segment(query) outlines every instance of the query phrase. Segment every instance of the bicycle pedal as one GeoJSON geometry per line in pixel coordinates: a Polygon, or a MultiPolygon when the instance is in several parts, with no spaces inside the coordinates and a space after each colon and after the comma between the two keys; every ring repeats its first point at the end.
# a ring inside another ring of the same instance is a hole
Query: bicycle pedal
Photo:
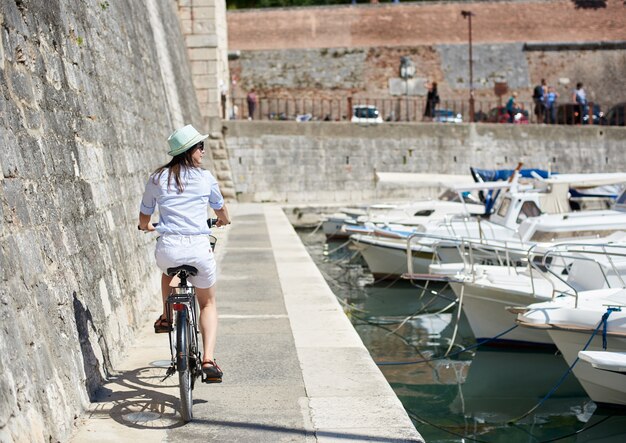
{"type": "Polygon", "coordinates": [[[165,375],[161,381],[161,382],[165,381],[168,377],[172,376],[176,371],[176,369],[174,365],[171,365],[167,370],[165,375]]]}
{"type": "Polygon", "coordinates": [[[203,377],[202,380],[202,382],[207,384],[222,383],[222,378],[209,378],[203,377]]]}

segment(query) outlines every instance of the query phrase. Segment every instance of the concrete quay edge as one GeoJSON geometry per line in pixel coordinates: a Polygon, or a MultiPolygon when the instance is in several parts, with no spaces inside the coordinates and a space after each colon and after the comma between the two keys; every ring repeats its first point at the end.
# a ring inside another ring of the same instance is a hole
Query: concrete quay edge
{"type": "Polygon", "coordinates": [[[280,281],[300,363],[309,402],[308,406],[312,422],[318,441],[325,441],[324,436],[337,436],[341,432],[351,432],[350,441],[377,441],[423,441],[421,435],[417,432],[400,401],[371,357],[318,268],[312,260],[280,206],[268,204],[264,206],[268,229],[280,281]]]}

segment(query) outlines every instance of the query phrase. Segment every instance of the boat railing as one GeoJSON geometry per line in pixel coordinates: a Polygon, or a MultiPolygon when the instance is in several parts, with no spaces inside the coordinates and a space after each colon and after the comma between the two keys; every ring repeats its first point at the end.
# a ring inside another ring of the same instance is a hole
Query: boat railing
{"type": "Polygon", "coordinates": [[[580,288],[575,285],[576,280],[569,277],[574,261],[594,263],[601,274],[605,284],[609,288],[613,287],[606,270],[610,270],[617,280],[622,288],[626,288],[626,284],[622,273],[626,271],[625,269],[620,269],[616,263],[616,258],[622,258],[626,260],[626,244],[596,243],[569,243],[561,243],[550,247],[542,252],[542,257],[541,267],[567,286],[573,291],[575,299],[575,308],[578,308],[578,299],[580,288]],[[557,262],[562,264],[563,268],[556,265],[557,262]],[[567,278],[563,277],[565,274],[567,278]]]}
{"type": "Polygon", "coordinates": [[[517,241],[486,239],[467,238],[456,236],[447,236],[439,234],[430,234],[423,232],[417,232],[410,235],[407,239],[407,267],[409,274],[413,274],[413,265],[412,254],[414,241],[423,246],[427,246],[433,250],[433,259],[442,264],[443,251],[447,248],[455,249],[459,259],[463,266],[462,272],[471,276],[473,282],[477,274],[477,265],[494,264],[508,267],[511,272],[516,272],[522,262],[529,263],[528,252],[529,246],[517,241]]]}
{"type": "MultiPolygon", "coordinates": [[[[521,244],[520,242],[513,242],[506,240],[493,240],[459,239],[457,247],[460,256],[464,258],[465,264],[464,270],[468,270],[474,283],[478,274],[477,265],[483,265],[494,264],[505,267],[509,273],[519,274],[519,267],[525,267],[531,272],[529,265],[531,260],[530,255],[530,246],[521,244]],[[469,264],[465,260],[466,256],[469,260],[469,264]]],[[[436,250],[435,256],[439,255],[436,250]]]]}
{"type": "MultiPolygon", "coordinates": [[[[414,242],[433,249],[433,252],[440,242],[450,242],[455,245],[459,238],[455,236],[448,236],[437,234],[430,234],[423,232],[415,232],[406,237],[407,268],[409,275],[414,275],[413,266],[413,246],[414,242]],[[426,243],[422,240],[433,240],[426,243]]],[[[436,258],[440,262],[436,254],[433,254],[433,260],[436,258]]],[[[463,258],[464,268],[467,264],[463,258]]]]}
{"type": "Polygon", "coordinates": [[[520,267],[529,273],[532,294],[537,294],[535,278],[543,278],[551,287],[553,297],[561,293],[572,294],[557,288],[554,282],[539,265],[541,264],[540,258],[542,253],[536,250],[536,245],[529,245],[519,241],[474,239],[428,234],[422,232],[411,235],[407,242],[407,267],[411,276],[413,272],[413,264],[410,253],[414,238],[429,239],[428,246],[433,249],[433,259],[442,262],[442,249],[451,247],[456,249],[462,268],[458,268],[458,273],[464,275],[474,283],[480,274],[479,266],[493,264],[506,267],[509,273],[520,274],[520,267]]]}

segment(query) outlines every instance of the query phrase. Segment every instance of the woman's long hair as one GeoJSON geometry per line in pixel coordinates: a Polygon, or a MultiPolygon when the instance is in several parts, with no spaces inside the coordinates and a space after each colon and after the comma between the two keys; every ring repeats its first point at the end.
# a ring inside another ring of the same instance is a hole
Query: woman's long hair
{"type": "Polygon", "coordinates": [[[196,147],[195,144],[193,147],[183,153],[175,156],[166,164],[156,169],[152,175],[152,178],[155,184],[159,182],[161,175],[167,170],[168,177],[167,184],[167,189],[169,190],[173,177],[178,193],[182,193],[184,190],[184,184],[181,175],[182,169],[196,168],[192,158],[192,154],[196,147]]]}

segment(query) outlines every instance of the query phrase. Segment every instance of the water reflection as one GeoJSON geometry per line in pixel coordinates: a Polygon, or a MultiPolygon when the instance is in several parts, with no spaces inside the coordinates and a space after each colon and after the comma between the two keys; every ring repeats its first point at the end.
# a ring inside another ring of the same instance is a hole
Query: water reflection
{"type": "Polygon", "coordinates": [[[626,417],[611,410],[599,410],[587,396],[573,375],[569,375],[561,386],[546,400],[542,401],[567,371],[567,366],[561,355],[544,351],[519,351],[482,347],[474,348],[475,341],[465,317],[457,309],[453,292],[441,283],[416,287],[405,281],[375,282],[355,254],[342,243],[326,244],[323,234],[311,236],[308,232],[301,232],[301,238],[340,301],[363,341],[412,418],[418,430],[428,442],[453,442],[472,441],[517,443],[552,441],[575,442],[626,442],[626,417]],[[524,418],[516,420],[540,403],[538,407],[524,418]]]}
{"type": "MultiPolygon", "coordinates": [[[[522,415],[533,407],[544,397],[567,370],[568,366],[559,354],[540,352],[520,352],[484,349],[479,349],[473,357],[465,385],[460,389],[459,396],[451,406],[451,411],[483,422],[505,423],[522,415]]],[[[559,388],[538,410],[536,416],[571,413],[588,402],[587,396],[575,377],[568,376],[559,388]]]]}
{"type": "Polygon", "coordinates": [[[601,409],[597,409],[586,423],[583,431],[578,434],[575,441],[580,442],[610,443],[624,442],[626,433],[626,411],[622,410],[608,409],[601,409]]]}

